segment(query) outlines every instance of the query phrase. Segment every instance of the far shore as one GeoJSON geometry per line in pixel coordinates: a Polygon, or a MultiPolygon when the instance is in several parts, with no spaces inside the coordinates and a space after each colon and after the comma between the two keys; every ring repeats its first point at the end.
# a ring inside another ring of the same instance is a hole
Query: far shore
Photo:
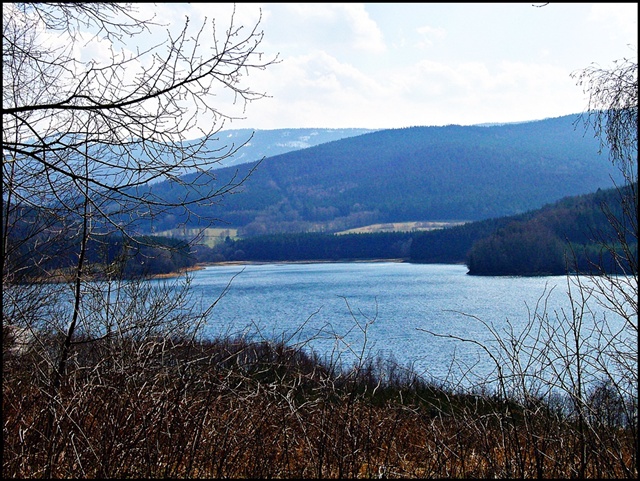
{"type": "MultiPolygon", "coordinates": [[[[288,261],[228,261],[199,263],[193,266],[177,271],[159,274],[154,274],[147,277],[147,279],[170,279],[180,277],[190,272],[202,270],[210,266],[256,265],[279,264],[304,264],[327,263],[360,263],[383,262],[393,262],[398,263],[409,262],[408,259],[398,258],[390,259],[350,259],[328,260],[310,260],[288,261]]],[[[45,278],[40,278],[32,282],[46,284],[69,283],[74,281],[73,273],[55,272],[45,278]]]]}
{"type": "Polygon", "coordinates": [[[199,270],[209,266],[245,265],[256,265],[279,264],[305,264],[328,263],[361,263],[384,262],[393,262],[398,263],[409,262],[408,259],[402,258],[394,258],[388,259],[384,258],[380,259],[376,258],[377,259],[352,259],[324,260],[307,260],[285,261],[229,261],[213,262],[199,263],[191,270],[199,270]]]}
{"type": "MultiPolygon", "coordinates": [[[[192,267],[182,270],[178,272],[154,275],[153,278],[168,278],[177,277],[189,272],[201,270],[213,266],[233,266],[256,265],[260,265],[314,264],[325,263],[329,264],[334,263],[381,263],[385,262],[398,263],[412,263],[408,258],[374,258],[372,259],[357,259],[319,260],[313,260],[275,261],[250,261],[246,260],[242,261],[230,261],[208,262],[199,263],[192,267]]],[[[464,263],[456,263],[460,265],[464,265],[464,263]]]]}
{"type": "Polygon", "coordinates": [[[167,279],[179,277],[189,272],[198,271],[211,266],[241,266],[246,265],[295,264],[338,263],[374,263],[387,262],[402,263],[409,262],[408,259],[401,258],[381,259],[377,258],[375,259],[350,259],[328,260],[308,260],[286,261],[231,261],[209,262],[199,263],[194,266],[174,272],[153,275],[149,278],[156,279],[167,279]]]}

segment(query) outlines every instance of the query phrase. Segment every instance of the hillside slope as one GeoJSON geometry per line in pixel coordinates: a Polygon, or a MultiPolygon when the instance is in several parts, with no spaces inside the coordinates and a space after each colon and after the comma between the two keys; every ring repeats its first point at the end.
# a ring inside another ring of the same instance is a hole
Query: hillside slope
{"type": "MultiPolygon", "coordinates": [[[[593,135],[574,125],[577,115],[531,122],[484,127],[472,126],[419,127],[378,131],[266,158],[256,169],[237,194],[228,196],[220,203],[200,210],[198,214],[206,218],[220,219],[244,235],[284,232],[323,231],[333,232],[374,223],[425,220],[456,220],[473,221],[522,213],[567,196],[583,194],[611,186],[611,176],[618,174],[603,154],[598,153],[599,145],[593,135]]],[[[156,230],[170,229],[178,224],[194,222],[176,212],[167,212],[153,220],[156,230]]],[[[249,163],[216,170],[217,180],[221,185],[235,176],[239,178],[257,164],[249,163]]],[[[180,186],[163,183],[149,187],[154,193],[179,198],[180,186]]]]}
{"type": "Polygon", "coordinates": [[[236,146],[242,146],[237,152],[221,161],[219,168],[229,167],[248,162],[254,162],[266,157],[270,157],[301,149],[312,147],[321,144],[372,132],[375,130],[354,128],[346,129],[293,128],[289,129],[255,130],[249,129],[222,130],[216,137],[220,142],[236,146]]]}
{"type": "Polygon", "coordinates": [[[610,272],[634,272],[637,268],[637,232],[628,231],[625,243],[635,260],[624,264],[611,262],[611,252],[603,246],[615,246],[620,242],[619,231],[611,228],[611,218],[631,220],[626,225],[637,225],[637,184],[635,190],[628,186],[621,189],[611,188],[584,195],[568,197],[544,207],[517,215],[484,220],[427,232],[386,232],[336,235],[325,233],[274,234],[233,240],[229,238],[212,248],[198,246],[195,253],[199,262],[244,261],[276,262],[281,261],[322,261],[388,259],[402,259],[418,263],[466,263],[470,274],[487,275],[559,275],[571,271],[589,272],[593,262],[610,272]],[[623,210],[626,206],[633,206],[634,201],[636,209],[623,210]]]}
{"type": "Polygon", "coordinates": [[[621,269],[628,273],[637,270],[637,231],[633,232],[632,225],[637,226],[637,184],[620,188],[610,188],[583,195],[567,197],[556,202],[522,214],[474,222],[441,230],[416,234],[412,240],[410,258],[411,262],[432,263],[466,263],[470,274],[485,275],[524,275],[563,274],[569,270],[590,271],[593,262],[610,271],[621,269]],[[607,247],[620,245],[624,233],[624,243],[635,255],[636,260],[629,265],[614,265],[607,247]],[[628,230],[617,230],[612,228],[612,218],[622,226],[626,225],[628,230]]]}

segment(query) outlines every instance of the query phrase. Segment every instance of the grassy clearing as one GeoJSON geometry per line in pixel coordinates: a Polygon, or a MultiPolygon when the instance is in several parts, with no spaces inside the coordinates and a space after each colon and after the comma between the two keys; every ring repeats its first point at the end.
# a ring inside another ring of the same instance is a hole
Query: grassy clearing
{"type": "Polygon", "coordinates": [[[402,232],[425,231],[435,230],[464,224],[466,221],[414,221],[410,222],[403,222],[376,224],[350,229],[343,231],[337,233],[339,234],[364,233],[393,232],[402,232]]]}

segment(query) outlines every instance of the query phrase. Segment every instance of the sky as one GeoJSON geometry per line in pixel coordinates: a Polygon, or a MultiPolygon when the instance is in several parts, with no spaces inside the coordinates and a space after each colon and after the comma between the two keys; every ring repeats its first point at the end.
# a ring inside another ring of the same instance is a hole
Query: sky
{"type": "MultiPolygon", "coordinates": [[[[593,64],[611,69],[614,60],[625,58],[637,59],[638,3],[334,3],[238,3],[236,7],[236,22],[251,27],[259,20],[264,37],[259,49],[268,58],[278,56],[279,62],[263,71],[250,72],[244,81],[249,87],[270,96],[249,104],[244,113],[222,104],[240,118],[226,124],[227,129],[336,128],[368,128],[375,129],[456,124],[464,125],[527,121],[578,113],[587,108],[587,96],[570,75],[593,64]]],[[[233,3],[160,3],[139,4],[139,8],[176,28],[182,27],[186,15],[195,26],[214,19],[219,26],[229,19],[233,3]]]]}

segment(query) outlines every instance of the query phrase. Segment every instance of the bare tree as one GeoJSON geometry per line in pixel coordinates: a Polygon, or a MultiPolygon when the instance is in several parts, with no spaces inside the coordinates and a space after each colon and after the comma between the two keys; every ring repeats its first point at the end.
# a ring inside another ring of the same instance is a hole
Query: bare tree
{"type": "Polygon", "coordinates": [[[95,379],[69,385],[66,381],[88,371],[104,377],[104,366],[124,372],[123,362],[131,366],[153,352],[154,359],[179,340],[196,339],[209,307],[196,311],[188,290],[189,279],[177,281],[177,287],[127,281],[121,277],[121,258],[105,256],[105,262],[89,261],[89,245],[99,245],[113,233],[134,244],[139,220],[149,219],[165,208],[180,208],[189,216],[192,206],[213,204],[242,184],[248,175],[217,183],[212,167],[242,146],[221,144],[215,136],[233,116],[227,113],[220,95],[241,107],[266,95],[245,85],[248,73],[273,65],[277,58],[266,59],[259,49],[263,36],[258,22],[254,26],[236,25],[235,8],[225,29],[206,19],[194,30],[188,17],[181,31],[158,39],[155,19],[142,17],[130,3],[3,3],[2,265],[3,287],[3,328],[9,325],[30,340],[28,352],[37,368],[32,374],[46,401],[40,420],[29,426],[43,435],[33,445],[44,446],[43,476],[50,477],[55,471],[56,459],[65,452],[65,443],[81,433],[60,432],[59,426],[86,385],[94,383],[95,379]],[[148,187],[157,181],[168,181],[185,187],[181,198],[172,199],[148,187]],[[95,356],[85,354],[87,342],[95,346],[95,356]],[[65,282],[41,284],[55,277],[65,282]],[[90,53],[104,46],[101,57],[90,53]]]}
{"type": "MultiPolygon", "coordinates": [[[[225,90],[231,92],[237,101],[246,103],[265,96],[242,85],[244,76],[251,70],[265,68],[273,61],[263,61],[258,49],[263,36],[256,26],[248,31],[242,26],[236,26],[232,17],[229,28],[220,38],[214,23],[205,22],[192,38],[188,18],[181,33],[155,46],[135,51],[114,49],[125,36],[143,35],[154,23],[136,18],[133,8],[124,4],[45,4],[9,4],[3,8],[3,182],[5,207],[28,206],[40,209],[56,207],[83,217],[85,211],[118,229],[126,214],[149,215],[154,208],[179,207],[212,202],[235,187],[241,180],[222,186],[209,182],[210,168],[237,148],[210,142],[229,116],[218,109],[216,96],[225,90]],[[181,181],[180,176],[188,171],[202,174],[191,179],[183,196],[167,205],[167,199],[148,192],[138,196],[136,189],[156,180],[181,181]],[[102,63],[92,59],[82,62],[74,57],[85,40],[87,30],[97,39],[110,42],[110,58],[102,63]],[[184,134],[197,127],[202,135],[198,140],[188,141],[184,134]],[[51,34],[57,34],[67,41],[56,47],[50,47],[51,34]],[[212,127],[204,131],[207,119],[212,127]]],[[[5,230],[11,217],[4,214],[5,230]]]]}
{"type": "MultiPolygon", "coordinates": [[[[604,204],[600,207],[607,216],[614,235],[597,235],[602,254],[598,259],[592,259],[592,273],[586,276],[586,282],[577,284],[577,290],[582,297],[596,297],[607,311],[623,320],[623,326],[615,331],[605,318],[596,323],[595,336],[597,343],[591,345],[590,367],[600,373],[601,384],[580,400],[581,421],[591,426],[596,419],[599,424],[609,415],[602,408],[611,408],[610,403],[602,403],[602,394],[606,393],[608,401],[615,400],[616,409],[630,430],[637,453],[638,441],[638,245],[638,171],[638,66],[636,61],[624,58],[615,62],[613,68],[606,69],[593,65],[575,74],[574,78],[588,96],[588,107],[582,119],[586,127],[593,126],[602,144],[609,147],[611,161],[623,175],[623,185],[616,185],[618,197],[614,206],[604,204]]],[[[633,463],[637,468],[637,457],[633,463]]]]}
{"type": "MultiPolygon", "coordinates": [[[[596,285],[596,290],[607,300],[609,309],[623,317],[637,337],[638,287],[638,179],[637,175],[638,149],[638,61],[623,59],[616,62],[612,70],[591,66],[573,75],[588,96],[588,108],[582,119],[586,126],[592,125],[602,144],[609,147],[611,161],[622,172],[624,181],[622,185],[616,185],[620,208],[601,205],[613,229],[614,236],[597,239],[611,260],[605,267],[594,260],[595,276],[589,277],[596,285]]],[[[634,365],[637,379],[637,349],[634,365]]]]}
{"type": "MultiPolygon", "coordinates": [[[[611,69],[590,67],[574,75],[588,96],[588,109],[575,123],[583,122],[589,131],[595,131],[603,146],[609,146],[610,160],[620,169],[624,181],[616,187],[617,201],[600,205],[612,228],[604,232],[591,232],[600,252],[590,257],[588,270],[578,270],[577,259],[568,260],[571,273],[567,278],[568,308],[552,312],[548,304],[550,291],[544,290],[525,323],[499,319],[499,325],[462,313],[472,321],[477,321],[489,332],[491,341],[486,343],[463,337],[426,331],[430,334],[475,345],[488,357],[493,367],[492,373],[483,377],[471,377],[475,373],[462,370],[462,376],[475,382],[474,386],[515,404],[526,429],[519,433],[512,412],[496,413],[503,431],[502,446],[509,453],[508,459],[524,459],[526,453],[532,453],[539,477],[555,463],[567,461],[566,468],[575,477],[608,477],[619,468],[625,477],[637,477],[638,417],[638,287],[637,111],[638,105],[637,63],[623,59],[611,69]],[[568,456],[548,449],[559,436],[563,437],[563,444],[572,446],[568,456]],[[560,433],[543,421],[557,416],[556,425],[564,427],[560,433]]],[[[510,467],[505,465],[505,472],[510,473],[510,467]]]]}

